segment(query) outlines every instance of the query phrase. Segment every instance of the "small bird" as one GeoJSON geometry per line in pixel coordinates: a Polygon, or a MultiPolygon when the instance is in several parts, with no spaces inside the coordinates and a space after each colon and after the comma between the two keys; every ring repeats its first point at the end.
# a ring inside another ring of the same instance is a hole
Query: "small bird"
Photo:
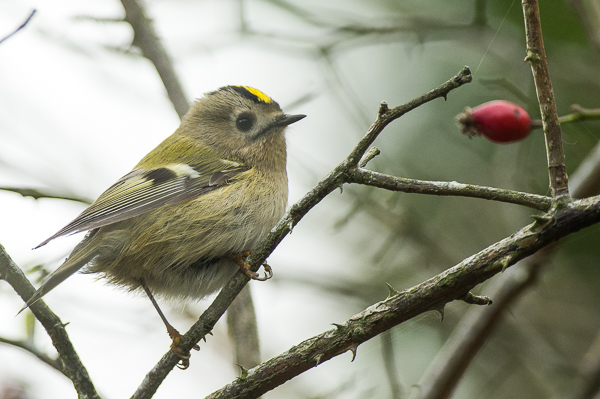
{"type": "Polygon", "coordinates": [[[177,352],[177,345],[181,336],[167,321],[152,294],[167,298],[198,299],[220,290],[239,267],[252,279],[265,280],[271,276],[270,268],[265,264],[265,277],[249,270],[245,258],[267,235],[284,214],[287,205],[288,185],[286,166],[286,146],[284,133],[287,126],[302,119],[306,115],[285,115],[277,103],[259,90],[246,86],[227,86],[206,94],[194,104],[183,118],[180,127],[139,162],[132,171],[117,181],[73,221],[36,247],[40,247],[57,237],[83,231],[89,231],[62,265],[48,277],[23,308],[30,306],[82,267],[86,273],[96,273],[110,283],[131,291],[145,291],[161,317],[173,342],[172,351],[179,354],[186,368],[188,355],[177,352]]]}

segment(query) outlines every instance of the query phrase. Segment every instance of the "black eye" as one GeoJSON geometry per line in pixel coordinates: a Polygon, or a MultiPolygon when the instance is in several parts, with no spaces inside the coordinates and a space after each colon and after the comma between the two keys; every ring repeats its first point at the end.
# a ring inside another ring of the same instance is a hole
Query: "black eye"
{"type": "Polygon", "coordinates": [[[248,114],[241,114],[236,120],[236,125],[239,130],[245,132],[249,130],[253,127],[254,123],[254,118],[252,115],[248,114]]]}

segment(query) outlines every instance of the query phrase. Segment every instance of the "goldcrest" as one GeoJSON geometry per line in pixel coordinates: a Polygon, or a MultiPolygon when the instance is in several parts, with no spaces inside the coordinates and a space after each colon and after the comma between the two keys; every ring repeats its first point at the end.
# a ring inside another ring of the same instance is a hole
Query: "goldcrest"
{"type": "MultiPolygon", "coordinates": [[[[201,298],[220,289],[239,267],[244,267],[244,256],[262,241],[283,215],[287,205],[288,185],[286,167],[286,146],[284,133],[287,126],[302,119],[306,115],[285,115],[277,103],[260,91],[247,86],[227,86],[209,93],[195,102],[175,132],[142,159],[131,172],[122,177],[74,220],[38,246],[42,246],[57,237],[83,231],[89,231],[63,264],[49,276],[27,303],[32,304],[85,265],[84,272],[97,273],[111,283],[131,291],[145,290],[153,300],[151,293],[173,298],[201,298]]],[[[248,276],[257,277],[247,269],[248,276]]]]}

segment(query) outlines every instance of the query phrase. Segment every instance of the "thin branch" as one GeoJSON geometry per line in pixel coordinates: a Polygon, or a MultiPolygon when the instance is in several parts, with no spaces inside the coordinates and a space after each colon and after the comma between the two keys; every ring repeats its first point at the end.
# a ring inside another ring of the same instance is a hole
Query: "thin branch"
{"type": "Polygon", "coordinates": [[[207,397],[211,399],[224,398],[255,398],[308,370],[349,350],[355,355],[360,344],[397,325],[429,310],[441,311],[447,303],[463,297],[473,288],[521,260],[559,239],[581,229],[600,222],[600,196],[570,202],[563,208],[558,210],[544,223],[536,222],[464,260],[457,265],[424,282],[373,305],[353,316],[343,324],[336,324],[336,329],[327,331],[303,342],[250,370],[245,377],[236,380],[207,397]]]}
{"type": "Polygon", "coordinates": [[[525,27],[527,46],[527,55],[525,59],[530,63],[534,79],[538,101],[542,118],[545,139],[551,192],[554,197],[561,196],[568,196],[568,180],[566,170],[564,153],[562,143],[562,137],[551,80],[549,74],[543,40],[539,9],[538,0],[523,0],[522,5],[525,22],[525,27]]]}
{"type": "Polygon", "coordinates": [[[143,56],[152,62],[162,80],[170,100],[180,118],[186,114],[189,108],[189,104],[187,98],[176,74],[173,65],[167,52],[158,38],[151,21],[145,14],[143,9],[137,0],[120,0],[125,10],[125,21],[132,26],[134,33],[133,44],[141,49],[143,56]]]}
{"type": "Polygon", "coordinates": [[[443,196],[456,196],[478,198],[522,205],[538,210],[546,212],[550,209],[552,200],[551,198],[545,196],[489,187],[454,182],[434,181],[426,181],[392,176],[360,168],[349,171],[347,175],[346,183],[355,183],[377,187],[395,191],[443,196]]]}
{"type": "MultiPolygon", "coordinates": [[[[59,354],[61,362],[64,368],[62,372],[70,378],[80,398],[99,399],[100,397],[96,391],[84,365],[79,358],[69,338],[65,328],[65,324],[52,312],[42,300],[41,300],[30,306],[30,309],[45,329],[50,337],[54,346],[59,354]]],[[[6,281],[18,294],[25,302],[34,294],[35,290],[21,270],[12,260],[1,244],[0,247],[0,278],[6,281]]]]}
{"type": "MultiPolygon", "coordinates": [[[[572,112],[569,114],[558,117],[558,121],[561,125],[563,124],[576,122],[588,120],[595,120],[600,119],[600,108],[590,109],[584,108],[577,104],[573,104],[570,108],[572,112]]],[[[532,128],[540,128],[544,126],[542,120],[534,120],[531,122],[532,128]]]]}
{"type": "Polygon", "coordinates": [[[40,360],[58,371],[62,373],[67,377],[70,377],[65,372],[60,362],[60,361],[49,356],[45,353],[40,351],[40,350],[27,341],[18,341],[0,337],[0,343],[13,346],[24,350],[28,352],[36,357],[40,360]]]}
{"type": "MultiPolygon", "coordinates": [[[[277,246],[291,231],[294,226],[316,205],[330,193],[343,184],[344,176],[350,169],[355,168],[371,144],[389,123],[415,108],[439,97],[446,98],[449,92],[471,81],[472,77],[469,67],[464,67],[457,75],[435,89],[409,102],[392,109],[382,104],[376,120],[355,148],[346,159],[324,178],[296,204],[292,205],[288,212],[247,260],[255,272],[277,246]]],[[[188,351],[204,336],[210,331],[248,281],[248,277],[240,271],[232,277],[213,302],[181,340],[179,347],[184,351],[188,351]]],[[[132,398],[150,398],[156,391],[163,380],[175,366],[179,360],[176,355],[168,351],[148,374],[132,398]]]]}
{"type": "Polygon", "coordinates": [[[14,31],[0,40],[0,44],[11,37],[26,26],[30,21],[36,12],[36,11],[34,8],[26,20],[14,31]]]}
{"type": "Polygon", "coordinates": [[[83,203],[88,205],[92,203],[91,199],[75,196],[61,195],[48,193],[38,189],[30,188],[6,187],[0,187],[0,190],[4,191],[8,191],[17,193],[24,197],[31,197],[37,200],[43,198],[55,199],[59,199],[73,201],[83,203]]]}

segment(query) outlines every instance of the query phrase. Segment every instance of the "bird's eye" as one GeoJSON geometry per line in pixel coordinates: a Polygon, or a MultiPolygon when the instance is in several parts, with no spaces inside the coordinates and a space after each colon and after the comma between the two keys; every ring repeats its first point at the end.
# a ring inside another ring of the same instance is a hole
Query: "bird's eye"
{"type": "Polygon", "coordinates": [[[253,127],[254,123],[254,119],[252,115],[246,114],[241,114],[236,120],[236,125],[239,130],[243,132],[245,132],[249,130],[253,127]]]}

